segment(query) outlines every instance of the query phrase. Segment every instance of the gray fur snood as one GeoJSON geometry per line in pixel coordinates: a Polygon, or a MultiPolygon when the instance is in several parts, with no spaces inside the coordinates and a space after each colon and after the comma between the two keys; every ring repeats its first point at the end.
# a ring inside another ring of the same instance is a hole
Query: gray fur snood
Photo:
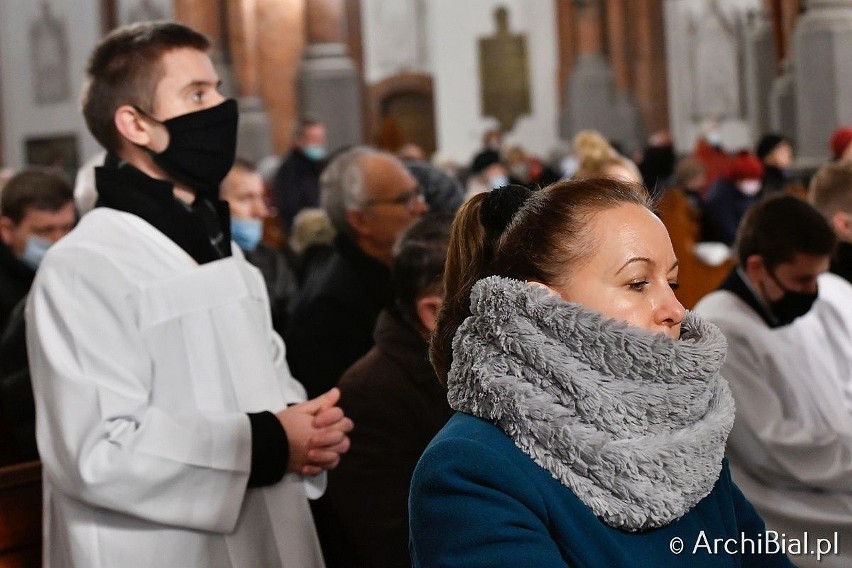
{"type": "Polygon", "coordinates": [[[688,312],[683,322],[680,342],[605,317],[562,299],[545,288],[493,275],[478,282],[471,292],[471,314],[459,328],[453,340],[453,360],[448,380],[450,406],[489,421],[501,428],[519,448],[575,494],[607,525],[631,531],[661,527],[678,519],[709,494],[720,474],[726,439],[734,421],[734,403],[726,380],[718,373],[726,352],[726,341],[719,329],[688,312]]]}

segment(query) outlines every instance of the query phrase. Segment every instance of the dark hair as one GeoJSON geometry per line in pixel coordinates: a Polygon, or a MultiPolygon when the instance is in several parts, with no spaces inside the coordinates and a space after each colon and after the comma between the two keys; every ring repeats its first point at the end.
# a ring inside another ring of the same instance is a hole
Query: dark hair
{"type": "Polygon", "coordinates": [[[473,285],[479,280],[492,274],[522,280],[533,280],[556,286],[564,285],[566,270],[592,252],[601,237],[590,238],[585,233],[593,214],[625,204],[634,204],[652,210],[647,193],[641,185],[617,179],[596,178],[579,181],[561,181],[523,196],[516,185],[476,195],[462,205],[453,224],[444,276],[445,298],[430,345],[430,358],[440,380],[445,383],[452,359],[452,340],[458,327],[470,313],[470,295],[473,285]]]}
{"type": "Polygon", "coordinates": [[[163,74],[161,59],[166,52],[180,48],[190,48],[206,52],[211,44],[206,37],[186,26],[172,22],[144,22],[118,28],[106,36],[96,47],[89,59],[86,71],[87,78],[82,97],[82,110],[88,128],[101,145],[110,152],[117,152],[121,146],[121,137],[114,124],[115,111],[122,105],[133,105],[149,113],[153,113],[156,87],[163,74]]]}
{"type": "Polygon", "coordinates": [[[317,126],[324,127],[323,123],[317,116],[312,113],[308,112],[301,117],[295,125],[293,129],[293,138],[296,140],[301,139],[305,134],[308,129],[317,126]]]}
{"type": "Polygon", "coordinates": [[[810,205],[797,197],[786,195],[776,195],[759,202],[746,212],[738,229],[735,248],[740,265],[744,267],[748,258],[754,254],[762,257],[767,268],[771,269],[780,264],[792,260],[796,253],[815,255],[830,255],[833,251],[836,240],[835,234],[824,218],[810,205]]]}
{"type": "Polygon", "coordinates": [[[29,209],[43,210],[55,212],[73,201],[73,191],[71,185],[62,175],[43,169],[29,168],[19,172],[8,181],[0,194],[0,215],[9,218],[15,224],[20,223],[26,215],[29,209]]]}
{"type": "Polygon", "coordinates": [[[419,322],[416,310],[416,301],[425,294],[435,293],[440,294],[451,228],[454,216],[450,213],[426,213],[404,232],[394,246],[391,271],[396,307],[406,321],[416,327],[419,322]]]}

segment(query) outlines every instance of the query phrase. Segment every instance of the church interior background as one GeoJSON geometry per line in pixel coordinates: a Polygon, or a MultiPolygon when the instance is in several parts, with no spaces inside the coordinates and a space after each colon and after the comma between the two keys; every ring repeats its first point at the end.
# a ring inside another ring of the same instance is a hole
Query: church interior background
{"type": "Polygon", "coordinates": [[[87,54],[102,35],[117,25],[148,19],[172,18],[195,27],[211,37],[225,94],[238,98],[241,114],[239,154],[254,159],[287,151],[297,118],[308,113],[327,123],[331,149],[363,142],[394,150],[407,141],[461,164],[468,163],[488,128],[503,128],[507,140],[543,157],[564,145],[583,128],[596,128],[628,152],[641,147],[653,132],[669,131],[679,153],[689,152],[707,121],[715,122],[728,150],[750,147],[763,132],[777,131],[794,139],[800,167],[821,163],[828,157],[827,139],[835,127],[852,121],[852,0],[464,0],[17,0],[6,0],[0,4],[0,122],[2,166],[16,168],[29,164],[59,164],[71,172],[100,150],[85,128],[77,106],[87,54]]]}

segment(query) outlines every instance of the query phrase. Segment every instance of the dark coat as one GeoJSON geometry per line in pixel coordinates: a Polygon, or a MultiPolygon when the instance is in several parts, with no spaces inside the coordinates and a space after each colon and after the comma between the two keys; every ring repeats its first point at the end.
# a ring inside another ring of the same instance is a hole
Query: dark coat
{"type": "Polygon", "coordinates": [[[8,319],[5,329],[0,329],[0,465],[22,462],[39,459],[35,435],[35,408],[26,347],[26,327],[24,317],[26,297],[23,297],[12,311],[8,319]]]}
{"type": "Polygon", "coordinates": [[[6,327],[7,321],[13,309],[28,293],[35,275],[35,271],[19,260],[8,246],[0,241],[0,333],[6,327]]]}
{"type": "Polygon", "coordinates": [[[283,336],[286,329],[290,304],[295,298],[297,290],[296,278],[286,258],[283,253],[261,243],[253,251],[245,252],[246,259],[253,265],[259,269],[263,276],[269,297],[273,326],[276,332],[283,336]]]}
{"type": "Polygon", "coordinates": [[[325,161],[315,161],[308,158],[300,148],[294,148],[284,160],[275,175],[273,182],[273,189],[279,218],[285,230],[289,232],[293,219],[298,212],[305,208],[318,207],[320,194],[319,187],[319,176],[325,164],[325,161]]]}
{"type": "Polygon", "coordinates": [[[304,385],[310,399],[334,387],[345,370],[373,347],[373,332],[379,312],[391,303],[392,299],[389,268],[378,260],[363,253],[348,236],[341,234],[336,238],[334,255],[305,282],[289,322],[285,339],[288,363],[294,377],[304,385]]]}
{"type": "Polygon", "coordinates": [[[835,274],[842,277],[852,284],[852,244],[844,242],[838,242],[831,264],[830,271],[835,274]]]}
{"type": "Polygon", "coordinates": [[[762,191],[753,196],[748,196],[742,193],[733,182],[725,178],[720,178],[711,187],[704,200],[702,226],[702,241],[722,242],[730,246],[734,241],[736,232],[740,222],[746,211],[761,199],[762,191]]]}
{"type": "Polygon", "coordinates": [[[375,331],[375,346],[345,372],[338,385],[342,392],[340,406],[356,425],[351,435],[351,450],[342,458],[338,468],[329,472],[326,510],[336,520],[333,534],[321,540],[337,545],[336,561],[334,556],[326,555],[330,566],[385,568],[408,567],[411,563],[408,551],[408,496],[411,477],[418,459],[430,441],[452,415],[446,396],[446,390],[439,382],[428,360],[426,341],[397,315],[384,311],[379,317],[375,331]]]}

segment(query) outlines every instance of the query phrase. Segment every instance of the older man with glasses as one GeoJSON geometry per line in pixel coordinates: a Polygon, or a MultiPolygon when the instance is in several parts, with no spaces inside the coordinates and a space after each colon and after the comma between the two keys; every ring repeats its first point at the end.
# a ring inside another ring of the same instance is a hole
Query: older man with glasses
{"type": "Polygon", "coordinates": [[[379,313],[392,299],[389,270],[394,242],[413,222],[429,209],[416,180],[395,156],[363,147],[356,147],[338,156],[328,167],[321,178],[322,203],[338,233],[334,245],[334,255],[324,268],[306,281],[294,309],[286,336],[288,361],[294,374],[310,392],[324,392],[327,386],[334,386],[344,371],[373,346],[372,332],[379,313]]]}

